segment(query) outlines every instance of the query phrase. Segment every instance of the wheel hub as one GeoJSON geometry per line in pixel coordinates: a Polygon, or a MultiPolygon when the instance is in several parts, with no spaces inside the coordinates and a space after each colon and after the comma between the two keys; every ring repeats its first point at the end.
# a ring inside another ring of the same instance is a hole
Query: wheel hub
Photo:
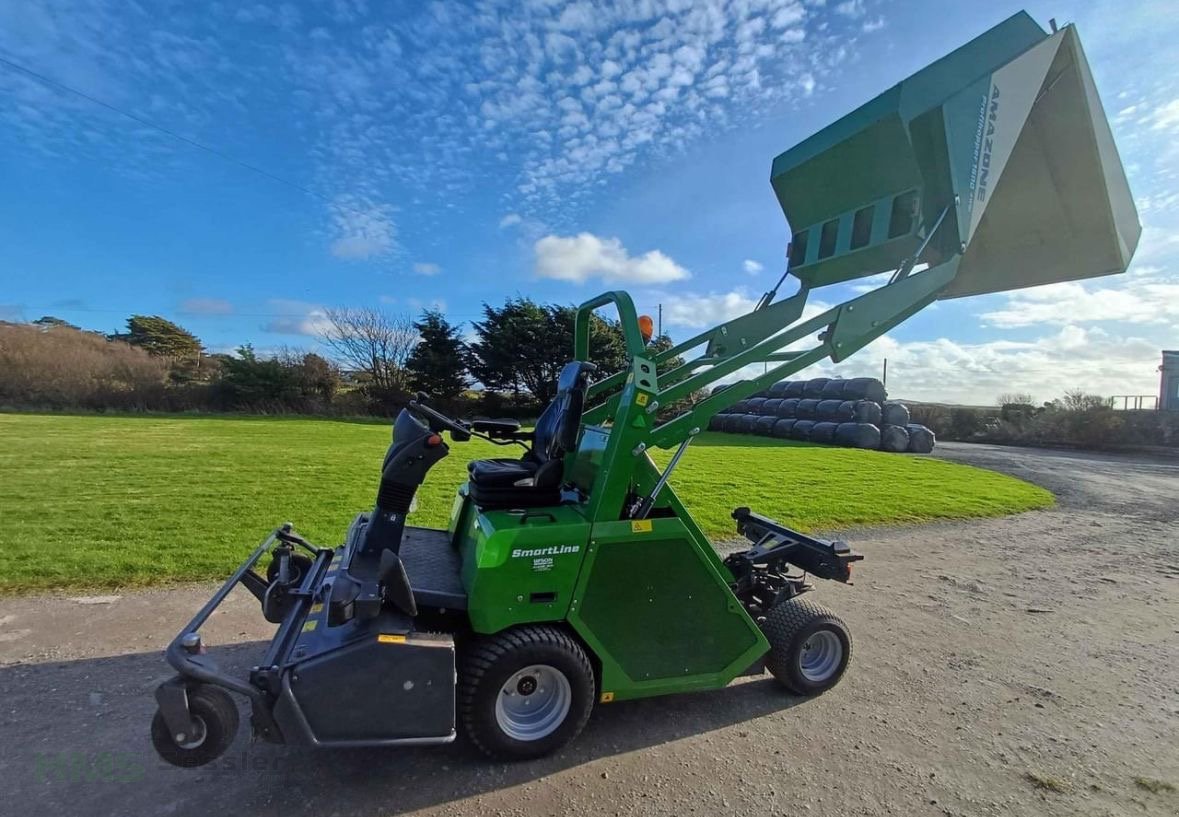
{"type": "Polygon", "coordinates": [[[512,674],[503,685],[497,698],[495,713],[498,726],[508,737],[521,741],[533,741],[542,739],[553,733],[564,723],[572,704],[572,688],[565,674],[551,665],[533,665],[512,674]]]}
{"type": "Polygon", "coordinates": [[[843,658],[843,645],[836,634],[829,630],[819,630],[808,637],[799,653],[799,671],[809,682],[818,683],[826,681],[838,670],[843,658]]]}

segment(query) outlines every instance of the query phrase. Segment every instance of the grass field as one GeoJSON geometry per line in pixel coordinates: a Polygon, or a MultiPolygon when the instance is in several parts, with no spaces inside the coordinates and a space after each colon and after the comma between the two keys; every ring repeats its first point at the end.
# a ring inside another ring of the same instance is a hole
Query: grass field
{"type": "MultiPolygon", "coordinates": [[[[273,526],[288,519],[315,542],[337,544],[355,512],[372,506],[380,461],[390,439],[389,425],[304,419],[54,416],[0,414],[0,590],[127,586],[224,577],[273,526]]],[[[743,505],[802,529],[1001,515],[1050,505],[1053,499],[1048,491],[999,474],[926,458],[787,443],[757,437],[704,434],[692,446],[671,481],[709,536],[732,536],[731,508],[743,505]]],[[[455,489],[465,476],[466,460],[506,452],[478,441],[452,445],[452,455],[435,467],[420,493],[413,524],[444,527],[455,489]]],[[[669,452],[658,451],[655,459],[665,462],[669,452]]]]}

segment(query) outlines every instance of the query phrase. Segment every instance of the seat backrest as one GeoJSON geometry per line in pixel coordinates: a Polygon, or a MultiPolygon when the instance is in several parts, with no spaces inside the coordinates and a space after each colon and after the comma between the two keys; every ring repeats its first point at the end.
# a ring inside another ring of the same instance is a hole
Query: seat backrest
{"type": "Polygon", "coordinates": [[[594,364],[582,361],[573,361],[564,366],[558,379],[557,394],[538,419],[535,429],[532,449],[533,457],[543,462],[558,460],[575,448],[590,374],[597,368],[594,364]]]}

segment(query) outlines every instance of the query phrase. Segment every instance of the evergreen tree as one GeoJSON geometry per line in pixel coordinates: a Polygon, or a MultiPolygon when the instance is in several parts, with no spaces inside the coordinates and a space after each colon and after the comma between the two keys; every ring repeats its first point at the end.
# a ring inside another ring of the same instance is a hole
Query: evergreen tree
{"type": "Polygon", "coordinates": [[[441,399],[454,399],[467,388],[466,364],[467,350],[460,333],[460,328],[449,323],[439,310],[424,310],[421,317],[413,324],[421,338],[405,362],[412,388],[441,399]]]}

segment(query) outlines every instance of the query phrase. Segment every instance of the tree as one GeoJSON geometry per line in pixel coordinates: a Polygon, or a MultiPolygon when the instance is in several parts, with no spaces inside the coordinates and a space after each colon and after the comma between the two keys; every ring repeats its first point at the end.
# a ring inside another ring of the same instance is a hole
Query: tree
{"type": "Polygon", "coordinates": [[[344,366],[360,374],[366,388],[372,396],[382,401],[394,400],[405,393],[409,385],[405,365],[418,340],[418,334],[410,317],[404,314],[392,315],[375,308],[326,309],[327,327],[320,338],[344,366]]]}
{"type": "Polygon", "coordinates": [[[1033,397],[1030,393],[1003,393],[997,397],[997,405],[1001,407],[1011,405],[1032,406],[1036,403],[1033,397]]]}
{"type": "Polygon", "coordinates": [[[111,340],[120,340],[143,349],[154,356],[168,358],[174,360],[198,360],[202,349],[202,344],[194,334],[171,321],[159,316],[133,315],[127,319],[127,333],[113,335],[111,340]]]}
{"type": "Polygon", "coordinates": [[[1061,400],[1063,407],[1066,411],[1081,412],[1113,408],[1113,399],[1086,393],[1080,389],[1075,389],[1066,392],[1061,400]]]}
{"type": "Polygon", "coordinates": [[[439,310],[424,310],[420,319],[413,324],[421,338],[405,362],[411,387],[442,399],[454,399],[467,388],[466,364],[467,350],[461,337],[460,328],[449,323],[439,310]]]}
{"type": "Polygon", "coordinates": [[[80,331],[80,327],[55,316],[47,315],[33,321],[32,324],[39,327],[43,330],[47,331],[51,329],[63,327],[80,331]]]}

